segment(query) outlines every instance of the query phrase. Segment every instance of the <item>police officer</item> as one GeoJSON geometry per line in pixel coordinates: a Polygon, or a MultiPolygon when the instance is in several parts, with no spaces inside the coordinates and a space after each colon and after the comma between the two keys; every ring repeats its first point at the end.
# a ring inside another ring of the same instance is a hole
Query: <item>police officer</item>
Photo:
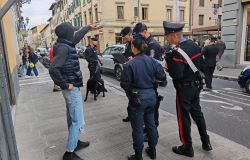
{"type": "MultiPolygon", "coordinates": [[[[133,54],[131,50],[131,44],[133,37],[132,30],[131,28],[127,26],[128,27],[124,27],[121,31],[120,34],[122,37],[123,42],[126,42],[126,49],[124,55],[126,58],[131,59],[132,59],[133,55],[133,54]]],[[[127,117],[123,119],[123,122],[128,122],[130,121],[128,115],[127,117]]]]}
{"type": "MultiPolygon", "coordinates": [[[[192,145],[191,132],[191,124],[190,115],[196,123],[201,137],[202,145],[203,150],[208,151],[212,150],[208,134],[207,135],[206,125],[203,114],[201,110],[199,93],[200,95],[201,83],[196,76],[180,53],[178,53],[175,49],[166,55],[165,59],[167,63],[166,67],[168,68],[168,71],[173,80],[174,85],[176,90],[176,99],[177,113],[179,129],[179,133],[182,144],[181,146],[173,147],[172,149],[174,153],[190,157],[194,157],[194,153],[192,145]]],[[[183,38],[182,31],[184,26],[183,24],[173,23],[164,22],[163,24],[165,31],[165,38],[172,46],[177,48],[180,47],[192,60],[195,65],[198,69],[202,70],[204,63],[199,46],[187,39],[183,38]]]]}
{"type": "Polygon", "coordinates": [[[95,36],[91,36],[89,41],[89,45],[87,47],[85,51],[85,59],[86,59],[88,63],[88,67],[90,74],[90,79],[96,79],[94,80],[99,81],[101,79],[100,66],[101,65],[102,65],[101,61],[99,59],[97,54],[96,47],[98,44],[98,40],[95,36]]]}
{"type": "Polygon", "coordinates": [[[212,80],[214,71],[216,67],[216,63],[217,57],[219,53],[219,48],[215,43],[217,39],[216,37],[212,36],[211,35],[209,45],[205,46],[202,50],[202,54],[204,55],[205,63],[206,63],[205,72],[205,77],[206,89],[204,90],[211,90],[212,88],[212,80]]]}
{"type": "Polygon", "coordinates": [[[124,27],[121,31],[120,34],[122,37],[123,42],[127,43],[126,44],[126,49],[124,55],[126,57],[129,59],[131,59],[132,56],[133,58],[133,54],[131,50],[131,42],[133,38],[133,34],[132,34],[133,32],[131,28],[127,26],[128,27],[124,27]]]}
{"type": "MultiPolygon", "coordinates": [[[[145,54],[152,57],[157,60],[162,60],[162,56],[165,51],[164,50],[159,44],[151,35],[148,31],[147,27],[145,24],[141,23],[137,23],[134,28],[133,30],[134,34],[134,37],[136,37],[144,39],[148,47],[147,48],[145,52],[145,54]]],[[[163,99],[163,96],[159,95],[157,90],[158,86],[158,85],[165,86],[167,85],[167,81],[166,81],[159,83],[155,83],[155,87],[154,87],[156,94],[157,98],[157,102],[155,108],[155,119],[156,127],[160,126],[159,125],[159,111],[160,103],[163,99]]],[[[145,135],[145,141],[147,141],[147,135],[145,135]]],[[[146,133],[146,130],[145,131],[146,133]]]]}
{"type": "Polygon", "coordinates": [[[145,55],[144,52],[147,47],[144,40],[139,38],[135,38],[132,42],[132,51],[135,56],[131,61],[124,65],[124,69],[122,73],[121,80],[121,87],[124,89],[129,100],[128,113],[129,117],[131,121],[133,142],[133,147],[135,151],[135,155],[128,156],[128,160],[142,160],[142,152],[144,145],[143,135],[144,131],[143,127],[144,123],[147,129],[149,138],[149,147],[145,150],[150,158],[155,159],[156,157],[156,147],[158,139],[157,136],[157,129],[155,125],[154,118],[154,107],[156,104],[156,94],[154,88],[154,81],[159,80],[166,80],[166,75],[162,67],[156,60],[151,57],[145,55]]]}
{"type": "Polygon", "coordinates": [[[148,31],[148,29],[146,25],[142,23],[137,23],[134,28],[133,31],[135,35],[136,35],[140,34],[145,40],[146,44],[148,45],[148,49],[147,49],[145,54],[153,57],[158,60],[162,60],[162,56],[164,52],[164,50],[160,45],[152,36],[148,31]]]}

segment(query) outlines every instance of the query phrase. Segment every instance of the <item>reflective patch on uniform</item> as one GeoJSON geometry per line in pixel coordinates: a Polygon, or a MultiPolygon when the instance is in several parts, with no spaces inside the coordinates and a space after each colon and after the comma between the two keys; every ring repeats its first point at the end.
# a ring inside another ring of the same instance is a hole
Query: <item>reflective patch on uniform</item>
{"type": "Polygon", "coordinates": [[[150,56],[154,57],[155,53],[155,51],[156,50],[152,49],[150,51],[150,56]]]}

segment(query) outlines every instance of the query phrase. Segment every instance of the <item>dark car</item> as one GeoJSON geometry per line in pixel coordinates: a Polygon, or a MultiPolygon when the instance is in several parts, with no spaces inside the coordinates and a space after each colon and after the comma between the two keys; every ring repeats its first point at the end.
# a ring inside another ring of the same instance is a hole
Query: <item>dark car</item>
{"type": "Polygon", "coordinates": [[[245,88],[247,93],[249,93],[250,95],[250,66],[249,66],[245,68],[241,73],[238,78],[238,84],[239,84],[241,88],[245,88]]]}

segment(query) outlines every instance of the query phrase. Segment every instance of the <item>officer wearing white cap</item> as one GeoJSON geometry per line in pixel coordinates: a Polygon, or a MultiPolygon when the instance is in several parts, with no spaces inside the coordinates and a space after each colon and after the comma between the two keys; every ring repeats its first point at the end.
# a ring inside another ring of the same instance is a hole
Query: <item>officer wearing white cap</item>
{"type": "Polygon", "coordinates": [[[176,49],[181,48],[190,58],[198,69],[203,71],[204,63],[199,46],[193,42],[184,38],[182,31],[184,27],[184,24],[175,23],[171,23],[164,21],[163,25],[165,32],[165,38],[168,42],[173,48],[172,52],[167,53],[165,59],[167,64],[166,66],[170,76],[172,77],[174,85],[176,89],[176,102],[179,131],[180,139],[183,145],[174,147],[172,149],[174,153],[190,157],[194,157],[194,153],[192,145],[191,132],[191,122],[190,115],[196,123],[201,137],[202,145],[203,150],[207,151],[211,151],[212,149],[206,127],[205,119],[201,110],[200,101],[199,95],[202,87],[202,82],[199,80],[197,80],[197,77],[192,70],[188,64],[186,60],[176,49]]]}
{"type": "Polygon", "coordinates": [[[88,64],[88,66],[90,74],[90,79],[95,79],[97,81],[101,79],[100,69],[99,64],[102,65],[102,64],[98,57],[97,53],[96,48],[98,44],[98,38],[97,40],[96,36],[91,36],[89,40],[89,44],[86,48],[85,53],[85,59],[87,60],[88,64]]]}

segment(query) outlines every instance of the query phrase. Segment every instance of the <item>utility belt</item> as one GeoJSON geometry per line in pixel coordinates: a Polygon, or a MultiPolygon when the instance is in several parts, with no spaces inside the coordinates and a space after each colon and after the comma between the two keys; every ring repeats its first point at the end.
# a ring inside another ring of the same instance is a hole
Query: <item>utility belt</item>
{"type": "Polygon", "coordinates": [[[197,87],[201,89],[203,88],[203,84],[205,84],[201,81],[197,81],[199,80],[195,81],[186,81],[181,83],[177,83],[177,87],[179,88],[186,87],[197,87]]]}

